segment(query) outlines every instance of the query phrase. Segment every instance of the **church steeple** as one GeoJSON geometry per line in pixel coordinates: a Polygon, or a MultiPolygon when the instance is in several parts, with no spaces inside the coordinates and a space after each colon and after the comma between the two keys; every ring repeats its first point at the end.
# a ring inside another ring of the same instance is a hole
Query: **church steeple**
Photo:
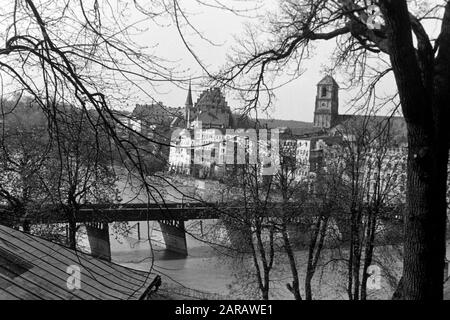
{"type": "Polygon", "coordinates": [[[192,91],[191,88],[191,82],[190,80],[189,85],[188,93],[185,105],[186,107],[188,106],[193,107],[192,91]]]}
{"type": "Polygon", "coordinates": [[[315,108],[314,119],[314,127],[320,127],[324,129],[329,129],[334,126],[335,126],[339,116],[338,110],[339,106],[339,87],[335,80],[331,76],[327,75],[318,83],[317,88],[316,104],[315,108]]]}
{"type": "Polygon", "coordinates": [[[191,109],[193,108],[193,103],[191,86],[191,82],[190,80],[189,85],[188,94],[186,99],[185,106],[185,113],[186,127],[189,128],[190,124],[191,109]]]}

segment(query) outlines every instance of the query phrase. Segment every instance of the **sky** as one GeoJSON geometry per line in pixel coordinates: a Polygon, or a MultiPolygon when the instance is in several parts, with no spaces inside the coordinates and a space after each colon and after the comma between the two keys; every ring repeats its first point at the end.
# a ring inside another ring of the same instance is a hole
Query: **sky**
{"type": "MultiPolygon", "coordinates": [[[[255,3],[261,6],[256,10],[239,15],[227,10],[215,8],[204,4],[217,4],[219,0],[178,0],[190,22],[204,37],[200,37],[188,28],[183,28],[182,32],[189,41],[189,46],[211,73],[221,68],[227,61],[227,57],[231,52],[230,48],[236,44],[236,38],[242,37],[245,24],[258,24],[261,17],[266,17],[268,12],[274,13],[277,9],[279,0],[222,0],[228,5],[234,5],[238,8],[252,8],[255,3]]],[[[193,96],[195,102],[202,90],[209,89],[202,84],[201,78],[205,73],[184,44],[170,16],[164,16],[155,19],[151,19],[134,9],[126,8],[124,15],[127,20],[124,24],[133,24],[139,21],[139,31],[132,35],[132,40],[140,46],[146,47],[146,52],[170,61],[177,72],[181,72],[184,79],[192,78],[193,96]]],[[[316,41],[313,57],[303,64],[304,73],[297,79],[276,90],[276,99],[268,117],[276,119],[293,120],[312,122],[315,104],[316,84],[325,76],[324,67],[330,65],[330,61],[335,45],[335,41],[316,41]]],[[[186,100],[188,85],[188,80],[182,85],[169,82],[148,83],[142,84],[144,90],[140,91],[135,84],[136,94],[129,96],[126,88],[111,89],[122,98],[116,107],[131,111],[136,104],[149,104],[158,100],[168,107],[183,107],[186,100]],[[127,105],[120,105],[125,99],[127,105]]],[[[348,102],[356,93],[345,90],[340,90],[340,113],[350,113],[348,102]]],[[[242,104],[236,97],[235,93],[227,91],[224,96],[232,110],[241,108],[242,104]]],[[[381,90],[388,92],[395,88],[394,80],[390,78],[381,86],[381,90]]],[[[151,6],[159,1],[133,0],[139,3],[146,4],[151,6]]],[[[346,83],[340,82],[344,77],[338,74],[336,78],[341,88],[346,87],[346,83]]],[[[118,2],[105,0],[106,3],[127,4],[133,8],[133,2],[118,2]]],[[[281,76],[278,83],[289,81],[290,76],[281,76]]],[[[0,13],[5,6],[6,0],[0,0],[0,13]]],[[[173,2],[170,0],[163,0],[169,4],[173,2]]]]}
{"type": "MultiPolygon", "coordinates": [[[[197,36],[191,31],[183,29],[192,49],[195,53],[210,70],[216,70],[226,63],[226,55],[230,53],[230,49],[234,44],[234,36],[238,36],[243,33],[245,23],[258,23],[258,18],[251,18],[238,16],[226,10],[216,9],[196,5],[194,0],[182,1],[190,17],[190,22],[208,39],[218,45],[213,45],[197,36]]],[[[300,78],[284,86],[276,91],[276,101],[268,116],[275,119],[294,120],[312,122],[315,103],[316,85],[325,75],[322,68],[330,62],[329,58],[333,52],[334,46],[334,41],[323,41],[316,44],[315,56],[304,65],[306,71],[300,78]]],[[[168,21],[167,26],[161,27],[151,24],[146,32],[142,33],[138,38],[137,42],[150,45],[158,44],[154,51],[160,56],[173,61],[177,61],[178,68],[195,77],[203,74],[201,68],[184,45],[177,30],[168,21]]],[[[169,83],[158,87],[158,92],[153,92],[152,97],[170,107],[183,107],[187,93],[187,87],[179,88],[169,83]]],[[[346,102],[351,97],[347,92],[340,90],[340,113],[347,113],[346,102]]],[[[277,1],[262,1],[263,7],[256,12],[264,14],[268,10],[276,10],[277,1]]],[[[201,91],[208,89],[201,85],[200,81],[193,81],[193,97],[195,102],[201,91]]],[[[240,107],[240,101],[233,99],[233,93],[227,92],[226,97],[231,109],[240,107]]],[[[141,94],[137,103],[151,103],[145,94],[141,94]]],[[[132,102],[128,108],[132,108],[132,102]]]]}

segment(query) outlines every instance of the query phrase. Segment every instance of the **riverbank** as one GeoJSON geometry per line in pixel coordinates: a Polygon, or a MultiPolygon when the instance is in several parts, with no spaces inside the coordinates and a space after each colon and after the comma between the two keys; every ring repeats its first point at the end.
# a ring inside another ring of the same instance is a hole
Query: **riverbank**
{"type": "Polygon", "coordinates": [[[170,279],[163,277],[161,285],[157,291],[151,294],[150,300],[229,300],[230,298],[226,296],[221,295],[192,289],[178,284],[173,283],[170,279]]]}

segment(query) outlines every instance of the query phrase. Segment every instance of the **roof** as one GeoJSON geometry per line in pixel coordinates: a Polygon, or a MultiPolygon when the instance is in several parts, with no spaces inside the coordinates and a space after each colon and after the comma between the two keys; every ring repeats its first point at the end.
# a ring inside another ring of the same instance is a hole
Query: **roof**
{"type": "Polygon", "coordinates": [[[317,84],[320,85],[331,85],[335,86],[339,88],[339,86],[337,82],[336,82],[332,76],[328,75],[327,75],[317,84]]]}
{"type": "Polygon", "coordinates": [[[173,119],[179,117],[183,117],[182,109],[178,108],[165,107],[162,103],[153,103],[151,104],[137,104],[134,109],[132,113],[132,117],[144,121],[146,125],[152,124],[169,126],[173,119]]]}
{"type": "Polygon", "coordinates": [[[61,245],[0,225],[0,300],[136,300],[145,297],[147,292],[151,289],[157,280],[157,276],[117,265],[113,263],[97,259],[87,254],[75,251],[61,245]],[[80,289],[68,290],[67,283],[70,274],[66,272],[68,267],[73,265],[79,266],[81,271],[80,289]]]}
{"type": "Polygon", "coordinates": [[[227,103],[225,98],[223,94],[219,88],[210,88],[203,91],[200,95],[194,107],[198,110],[208,110],[214,107],[220,109],[227,110],[225,111],[230,111],[227,103]]]}
{"type": "Polygon", "coordinates": [[[332,132],[340,131],[348,133],[352,132],[356,133],[366,128],[373,132],[381,132],[381,130],[387,130],[392,137],[394,142],[397,144],[403,144],[407,143],[407,131],[406,122],[403,117],[395,116],[381,116],[349,115],[339,115],[338,124],[332,128],[332,132]]]}
{"type": "Polygon", "coordinates": [[[314,127],[313,123],[299,121],[289,120],[281,120],[273,119],[269,120],[265,119],[260,119],[259,122],[263,127],[267,126],[268,129],[283,128],[288,128],[292,135],[301,137],[308,136],[312,136],[317,135],[323,133],[323,128],[314,127]]]}

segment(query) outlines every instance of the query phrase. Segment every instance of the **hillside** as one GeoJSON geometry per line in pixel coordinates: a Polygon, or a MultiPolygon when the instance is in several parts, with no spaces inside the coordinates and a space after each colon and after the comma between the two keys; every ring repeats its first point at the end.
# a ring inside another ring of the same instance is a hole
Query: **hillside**
{"type": "Polygon", "coordinates": [[[311,128],[313,127],[313,123],[305,122],[301,121],[289,120],[268,119],[259,119],[260,123],[265,126],[266,125],[266,123],[269,128],[278,128],[287,127],[292,129],[296,128],[300,128],[302,129],[307,128],[311,128]]]}

